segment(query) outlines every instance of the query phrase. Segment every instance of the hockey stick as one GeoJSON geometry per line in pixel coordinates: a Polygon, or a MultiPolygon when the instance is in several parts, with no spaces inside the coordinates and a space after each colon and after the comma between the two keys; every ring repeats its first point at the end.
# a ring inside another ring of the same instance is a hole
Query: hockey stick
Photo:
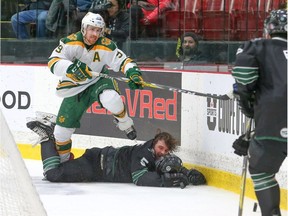
{"type": "MultiPolygon", "coordinates": [[[[246,179],[247,171],[248,159],[246,154],[243,159],[242,172],[241,178],[240,193],[239,207],[238,212],[238,216],[242,216],[243,211],[244,199],[246,183],[246,179]]],[[[247,124],[246,133],[244,138],[247,142],[250,138],[252,122],[252,118],[249,118],[247,124]]]]}
{"type": "MultiPolygon", "coordinates": [[[[166,90],[175,92],[189,94],[198,96],[207,97],[223,100],[228,100],[233,99],[233,94],[234,93],[230,92],[227,94],[216,96],[218,95],[213,95],[205,93],[198,92],[190,90],[182,89],[174,87],[159,84],[148,82],[144,82],[143,80],[142,84],[147,87],[153,88],[166,90]]],[[[92,75],[95,77],[101,77],[110,79],[114,80],[113,79],[124,82],[129,82],[130,80],[130,79],[122,77],[116,77],[110,76],[106,74],[96,72],[92,72],[92,75]]]]}

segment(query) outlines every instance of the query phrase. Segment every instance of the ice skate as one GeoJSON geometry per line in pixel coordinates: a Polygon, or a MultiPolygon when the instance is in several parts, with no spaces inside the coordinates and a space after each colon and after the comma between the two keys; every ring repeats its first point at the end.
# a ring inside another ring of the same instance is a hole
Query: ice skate
{"type": "Polygon", "coordinates": [[[37,119],[41,119],[46,120],[54,124],[56,124],[56,122],[57,116],[53,114],[39,111],[35,111],[37,112],[35,114],[37,119]]]}
{"type": "Polygon", "coordinates": [[[134,126],[133,121],[131,118],[128,118],[127,121],[123,122],[121,122],[117,119],[115,117],[114,122],[118,128],[122,131],[124,131],[129,140],[135,140],[137,136],[137,133],[134,126]]]}
{"type": "Polygon", "coordinates": [[[52,138],[53,140],[54,138],[53,132],[54,130],[55,124],[50,122],[50,121],[37,118],[27,118],[27,121],[26,126],[38,135],[39,135],[39,139],[37,140],[33,146],[38,143],[43,143],[41,142],[47,141],[52,138]]]}

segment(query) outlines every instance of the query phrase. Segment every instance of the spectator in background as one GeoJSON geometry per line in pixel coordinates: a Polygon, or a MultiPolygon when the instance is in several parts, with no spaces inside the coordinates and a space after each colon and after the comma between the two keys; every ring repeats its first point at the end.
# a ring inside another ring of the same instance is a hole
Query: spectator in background
{"type": "Polygon", "coordinates": [[[67,32],[71,33],[70,29],[70,25],[74,26],[73,25],[74,21],[73,23],[74,18],[67,26],[67,19],[73,16],[73,14],[75,18],[76,10],[76,2],[73,0],[53,0],[51,5],[49,9],[46,21],[46,27],[49,31],[49,33],[55,37],[59,37],[58,36],[62,37],[62,32],[67,32]]]}
{"type": "Polygon", "coordinates": [[[15,14],[11,17],[11,22],[13,30],[15,34],[18,39],[28,39],[30,38],[30,34],[27,29],[27,24],[36,23],[36,37],[39,38],[45,38],[47,33],[45,23],[48,12],[48,10],[51,4],[52,0],[24,0],[25,5],[26,5],[24,10],[19,12],[15,14]]]}
{"type": "Polygon", "coordinates": [[[196,63],[203,62],[207,62],[207,60],[200,50],[198,50],[199,41],[199,37],[195,33],[189,32],[187,32],[179,39],[178,40],[176,51],[176,55],[179,61],[183,62],[184,63],[191,63],[198,62],[196,63]]]}
{"type": "MultiPolygon", "coordinates": [[[[84,16],[86,15],[90,8],[93,2],[96,2],[92,0],[77,0],[76,9],[76,14],[74,22],[72,29],[72,32],[78,32],[81,27],[81,22],[84,16]]],[[[101,0],[97,0],[99,1],[101,0]]]]}
{"type": "Polygon", "coordinates": [[[53,32],[54,36],[61,37],[63,33],[67,33],[70,34],[73,32],[78,32],[81,27],[81,22],[83,18],[87,13],[92,4],[93,0],[54,0],[51,5],[48,14],[46,22],[46,26],[49,31],[53,32]]]}
{"type": "Polygon", "coordinates": [[[173,5],[172,0],[153,0],[141,1],[133,0],[132,2],[131,9],[132,25],[132,29],[136,30],[137,31],[132,34],[131,35],[132,39],[136,38],[140,35],[151,37],[155,37],[159,31],[161,27],[161,18],[165,11],[170,10],[171,10],[173,5]]]}
{"type": "Polygon", "coordinates": [[[116,42],[117,46],[121,49],[122,49],[123,42],[125,42],[129,35],[129,15],[125,9],[126,8],[125,4],[123,0],[110,0],[107,2],[111,2],[111,7],[107,8],[108,15],[106,28],[105,32],[105,36],[112,40],[116,42]]]}
{"type": "MultiPolygon", "coordinates": [[[[81,13],[82,12],[83,16],[82,14],[82,18],[86,15],[92,4],[93,0],[77,0],[77,11],[81,13]]],[[[81,27],[80,25],[79,28],[81,27]]]]}

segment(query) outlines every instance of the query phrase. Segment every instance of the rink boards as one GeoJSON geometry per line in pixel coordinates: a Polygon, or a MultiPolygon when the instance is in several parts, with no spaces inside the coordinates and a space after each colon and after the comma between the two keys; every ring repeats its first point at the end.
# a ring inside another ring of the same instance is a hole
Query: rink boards
{"type": "MultiPolygon", "coordinates": [[[[180,94],[171,91],[147,88],[141,91],[132,91],[128,88],[126,83],[118,83],[129,114],[133,119],[137,129],[139,142],[152,138],[159,127],[162,131],[170,131],[177,139],[181,141],[181,145],[177,153],[189,167],[196,167],[204,172],[210,185],[223,188],[238,193],[242,166],[242,158],[233,154],[232,143],[240,135],[245,132],[246,119],[239,110],[236,101],[232,100],[226,101],[186,94],[180,94]]],[[[39,149],[27,146],[35,136],[25,127],[26,117],[34,116],[35,111],[43,111],[57,114],[62,99],[55,95],[55,89],[59,79],[51,73],[46,65],[0,65],[0,107],[19,146],[24,157],[40,159],[39,149]]],[[[144,80],[147,81],[194,91],[218,95],[227,94],[232,88],[233,80],[227,66],[195,66],[186,71],[167,69],[161,70],[157,68],[142,68],[144,80]]],[[[102,147],[109,145],[117,146],[134,145],[133,141],[127,140],[123,134],[117,130],[112,122],[112,116],[103,109],[95,102],[85,113],[81,122],[82,126],[73,137],[73,146],[77,155],[81,154],[85,148],[96,146],[102,147]]],[[[277,177],[279,181],[282,192],[281,202],[282,208],[287,209],[287,161],[285,161],[277,177]]],[[[247,196],[255,198],[251,180],[248,175],[247,196]]],[[[112,73],[113,76],[121,76],[121,73],[112,73]]]]}

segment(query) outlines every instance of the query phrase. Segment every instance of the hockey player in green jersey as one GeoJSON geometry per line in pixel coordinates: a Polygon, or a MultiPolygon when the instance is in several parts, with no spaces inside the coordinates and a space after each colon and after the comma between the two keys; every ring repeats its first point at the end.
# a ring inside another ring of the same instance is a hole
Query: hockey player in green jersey
{"type": "Polygon", "coordinates": [[[133,121],[128,115],[124,104],[119,94],[119,90],[116,82],[109,79],[92,76],[92,71],[104,73],[108,72],[107,66],[116,72],[121,71],[129,80],[128,85],[132,90],[143,89],[141,72],[136,63],[118,48],[113,41],[103,36],[105,29],[105,23],[102,17],[98,14],[88,12],[82,20],[81,31],[61,39],[59,44],[54,50],[49,58],[48,66],[52,73],[60,78],[56,93],[59,97],[64,97],[57,116],[57,123],[54,132],[56,142],[56,146],[62,162],[69,160],[73,155],[70,153],[72,144],[71,137],[76,128],[80,128],[80,120],[83,114],[92,103],[98,101],[100,105],[112,113],[119,129],[125,132],[128,138],[132,140],[137,136],[133,121]]]}
{"type": "Polygon", "coordinates": [[[258,39],[246,42],[242,47],[237,50],[236,61],[233,69],[232,74],[236,82],[233,86],[234,88],[234,93],[243,112],[246,116],[255,120],[255,133],[251,140],[248,150],[249,170],[252,179],[254,183],[254,188],[261,210],[262,216],[281,216],[279,207],[280,203],[280,192],[278,183],[275,177],[287,155],[287,9],[275,10],[270,12],[270,16],[265,20],[264,31],[267,35],[264,35],[265,39],[258,39]]]}

